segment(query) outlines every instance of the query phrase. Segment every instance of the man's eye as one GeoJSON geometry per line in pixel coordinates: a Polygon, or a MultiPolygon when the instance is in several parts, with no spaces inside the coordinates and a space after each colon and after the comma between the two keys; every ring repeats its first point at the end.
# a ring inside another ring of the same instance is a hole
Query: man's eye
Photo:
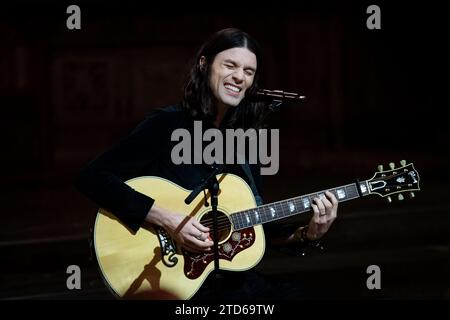
{"type": "Polygon", "coordinates": [[[232,69],[235,67],[233,65],[229,64],[225,64],[225,65],[228,69],[232,69]]]}
{"type": "Polygon", "coordinates": [[[251,76],[255,73],[254,72],[250,70],[246,70],[245,73],[247,76],[251,76]]]}

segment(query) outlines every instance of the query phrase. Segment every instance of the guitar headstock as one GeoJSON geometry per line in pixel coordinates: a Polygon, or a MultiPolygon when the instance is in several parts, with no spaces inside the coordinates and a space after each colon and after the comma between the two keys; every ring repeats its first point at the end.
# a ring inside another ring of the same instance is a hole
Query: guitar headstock
{"type": "Polygon", "coordinates": [[[389,163],[389,170],[384,170],[382,165],[378,165],[378,171],[371,179],[367,180],[368,190],[370,194],[376,194],[382,197],[387,197],[388,201],[392,201],[391,195],[397,194],[397,200],[403,200],[404,198],[403,194],[408,193],[411,198],[415,197],[414,192],[420,190],[419,181],[419,175],[412,163],[406,164],[406,160],[400,160],[400,167],[395,168],[395,164],[393,162],[389,163]]]}

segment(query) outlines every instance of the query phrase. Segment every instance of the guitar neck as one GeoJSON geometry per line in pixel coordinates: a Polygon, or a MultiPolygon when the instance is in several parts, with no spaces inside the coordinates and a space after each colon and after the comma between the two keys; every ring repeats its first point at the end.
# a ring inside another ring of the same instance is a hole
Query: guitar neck
{"type": "Polygon", "coordinates": [[[263,205],[255,208],[234,213],[230,215],[235,230],[243,229],[257,225],[266,223],[285,218],[311,211],[311,204],[314,198],[324,197],[325,191],[329,191],[335,195],[339,202],[342,202],[355,199],[370,193],[369,190],[367,181],[362,181],[360,182],[354,183],[305,195],[263,205]]]}

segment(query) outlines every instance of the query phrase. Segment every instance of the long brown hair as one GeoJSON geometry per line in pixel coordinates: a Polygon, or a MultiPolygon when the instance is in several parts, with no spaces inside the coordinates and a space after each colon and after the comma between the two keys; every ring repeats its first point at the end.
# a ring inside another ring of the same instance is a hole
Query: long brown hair
{"type": "Polygon", "coordinates": [[[264,104],[256,101],[252,101],[249,97],[253,96],[258,88],[258,81],[261,70],[261,57],[259,45],[250,35],[238,29],[232,28],[228,28],[217,32],[207,41],[203,44],[196,56],[184,89],[184,95],[182,103],[183,107],[189,110],[194,118],[214,122],[217,114],[217,108],[214,102],[214,97],[209,84],[210,76],[210,69],[216,55],[221,52],[233,48],[246,48],[255,54],[258,66],[252,86],[246,91],[246,95],[239,105],[235,107],[234,111],[228,120],[228,126],[234,128],[260,128],[262,125],[264,104]],[[199,60],[203,55],[206,59],[206,64],[200,67],[199,60]]]}

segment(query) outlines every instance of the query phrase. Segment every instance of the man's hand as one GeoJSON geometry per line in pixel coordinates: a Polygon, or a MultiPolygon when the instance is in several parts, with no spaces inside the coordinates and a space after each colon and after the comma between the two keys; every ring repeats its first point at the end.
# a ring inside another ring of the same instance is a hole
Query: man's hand
{"type": "Polygon", "coordinates": [[[313,198],[314,202],[312,206],[314,214],[309,223],[308,229],[306,235],[309,240],[316,240],[321,238],[329,229],[331,225],[336,218],[337,217],[338,201],[332,192],[326,191],[325,194],[326,197],[320,198],[313,198]]]}
{"type": "Polygon", "coordinates": [[[146,221],[163,227],[175,241],[188,250],[192,252],[200,252],[209,251],[213,245],[213,242],[210,237],[209,233],[210,229],[202,225],[196,218],[173,213],[154,204],[146,217],[146,221]]]}
{"type": "Polygon", "coordinates": [[[172,238],[182,246],[191,252],[195,252],[208,251],[213,244],[213,242],[210,237],[209,232],[210,229],[204,226],[194,218],[178,214],[170,214],[167,218],[167,222],[164,228],[168,231],[172,238]]]}

